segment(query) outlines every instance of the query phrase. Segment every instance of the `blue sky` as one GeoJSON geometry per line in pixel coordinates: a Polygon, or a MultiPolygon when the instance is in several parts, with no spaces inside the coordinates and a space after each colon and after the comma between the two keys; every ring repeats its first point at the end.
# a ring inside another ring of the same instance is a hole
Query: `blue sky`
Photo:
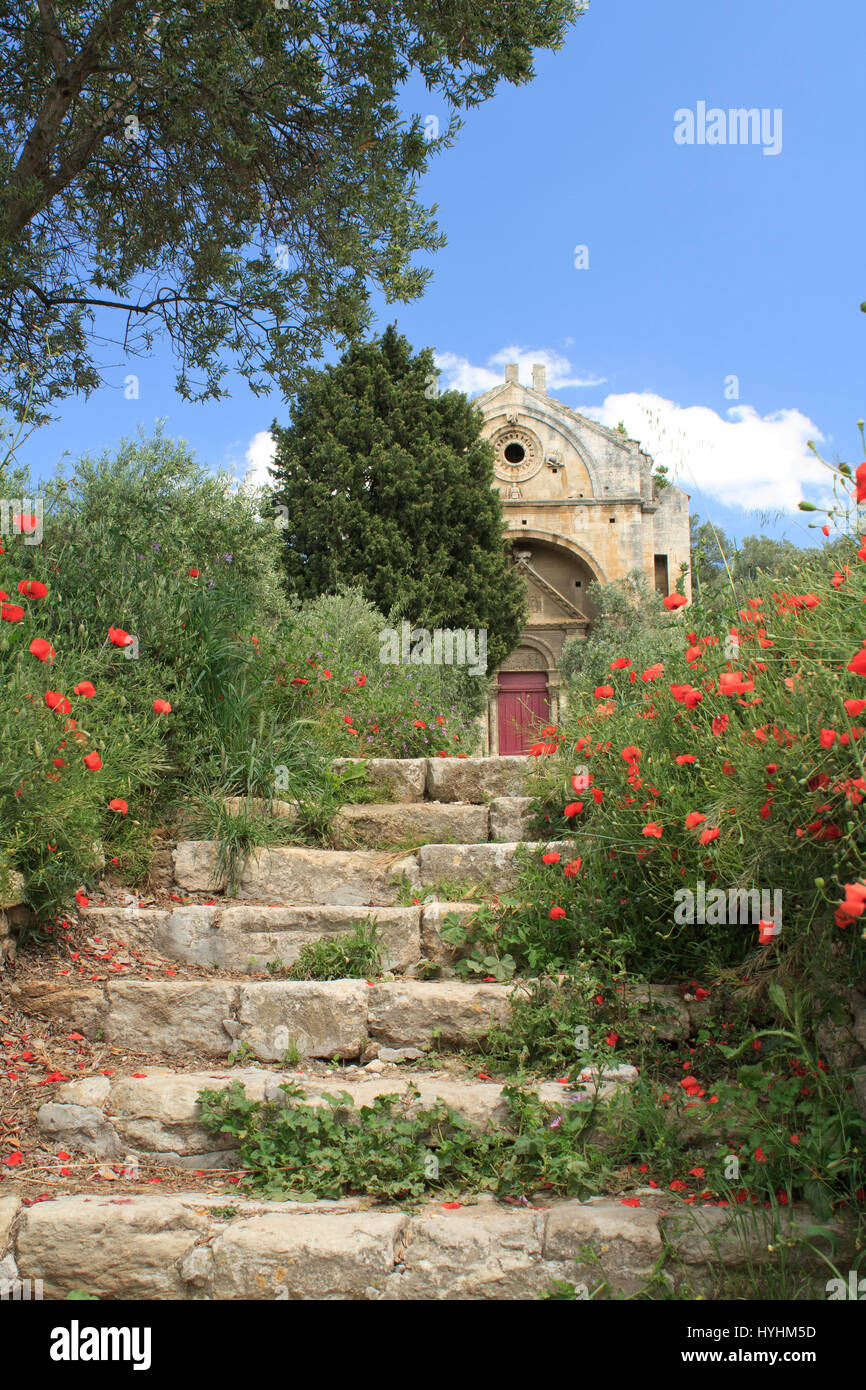
{"type": "MultiPolygon", "coordinates": [[[[394,318],[416,347],[435,346],[446,383],[477,392],[503,378],[505,360],[519,360],[527,384],[532,361],[547,362],[549,393],[611,425],[621,419],[692,495],[692,508],[739,536],[764,529],[802,542],[814,538],[795,502],[824,494],[823,473],[805,446],[815,438],[826,457],[861,461],[855,420],[866,413],[864,358],[866,279],[862,53],[866,22],[861,0],[839,0],[818,10],[806,0],[730,0],[722,7],[691,0],[594,0],[559,54],[539,57],[535,83],[523,88],[501,87],[495,99],[468,113],[458,144],[435,161],[421,191],[436,204],[449,245],[432,259],[435,275],[423,299],[409,306],[378,306],[377,330],[394,318]],[[677,144],[674,113],[697,107],[766,109],[779,153],[765,153],[762,144],[677,144]],[[588,268],[575,268],[575,247],[587,247],[588,268]]],[[[268,457],[268,426],[288,413],[278,394],[257,399],[237,377],[230,401],[187,405],[173,391],[175,369],[167,342],[150,359],[115,365],[109,386],[86,402],[68,401],[58,422],[33,434],[21,454],[38,475],[51,471],[63,452],[99,451],[159,417],[213,466],[260,470],[268,457]],[[139,400],[125,400],[122,379],[131,370],[141,379],[139,400]]],[[[410,109],[445,120],[445,109],[420,86],[406,93],[410,109]]]]}

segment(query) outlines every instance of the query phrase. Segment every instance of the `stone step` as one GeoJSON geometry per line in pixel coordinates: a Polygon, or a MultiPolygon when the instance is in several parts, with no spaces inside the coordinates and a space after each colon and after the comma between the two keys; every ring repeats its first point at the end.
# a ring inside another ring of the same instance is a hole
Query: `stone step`
{"type": "MultiPolygon", "coordinates": [[[[429,841],[484,842],[494,837],[490,831],[490,813],[487,805],[419,801],[345,804],[336,814],[329,828],[333,848],[347,850],[358,848],[384,849],[390,846],[414,847],[429,841]]],[[[279,801],[268,803],[261,798],[228,797],[223,803],[229,815],[240,815],[251,809],[259,814],[294,823],[298,820],[298,804],[279,801]]],[[[521,824],[521,811],[510,806],[511,798],[500,798],[496,805],[496,825],[521,824]]],[[[191,812],[187,812],[176,821],[177,834],[189,834],[194,821],[191,812]]]]}
{"type": "MultiPolygon", "coordinates": [[[[345,851],[318,849],[301,846],[281,846],[258,849],[249,859],[240,878],[238,897],[281,901],[294,904],[315,903],[339,906],[393,906],[398,895],[401,875],[405,874],[410,884],[418,881],[417,856],[399,852],[345,851]]],[[[177,886],[189,893],[222,891],[223,886],[217,874],[217,845],[211,841],[179,841],[174,852],[174,879],[177,886]]]]}
{"type": "MultiPolygon", "coordinates": [[[[235,1167],[237,1153],[230,1136],[212,1134],[201,1125],[198,1097],[202,1090],[226,1090],[236,1081],[243,1084],[247,1098],[256,1101],[278,1101],[285,1096],[280,1087],[287,1083],[300,1087],[308,1105],[323,1105],[325,1095],[348,1094],[356,1109],[371,1105],[379,1095],[397,1095],[405,1104],[407,1115],[443,1102],[476,1129],[499,1128],[507,1122],[508,1112],[501,1084],[421,1071],[406,1072],[393,1065],[375,1062],[383,1074],[366,1076],[363,1071],[312,1078],[303,1072],[237,1068],[221,1072],[207,1071],[177,1072],[148,1066],[145,1076],[93,1076],[67,1083],[37,1112],[37,1127],[44,1137],[61,1148],[79,1150],[105,1160],[117,1160],[132,1155],[152,1161],[194,1168],[235,1167]]],[[[553,1081],[532,1087],[543,1105],[556,1109],[591,1096],[602,1100],[636,1080],[637,1070],[630,1066],[585,1069],[574,1088],[553,1081]]],[[[350,1119],[350,1109],[337,1112],[350,1119]]]]}
{"type": "MultiPolygon", "coordinates": [[[[192,1056],[222,1058],[245,1048],[263,1062],[285,1062],[286,1053],[295,1048],[299,1057],[357,1059],[374,1043],[391,1048],[415,1048],[421,1051],[471,1049],[484,1041],[492,1028],[507,1028],[513,994],[527,991],[528,981],[505,984],[450,980],[422,981],[411,979],[375,982],[353,979],[325,981],[254,980],[249,982],[215,978],[149,980],[131,977],[98,983],[80,984],[38,979],[7,987],[9,1002],[56,1025],[95,1038],[98,1032],[107,1045],[157,1057],[192,1056]]],[[[645,1027],[664,1041],[680,1043],[696,1033],[706,1019],[706,1003],[683,998],[676,986],[652,985],[631,988],[625,997],[635,1004],[645,1027]]]]}
{"type": "Polygon", "coordinates": [[[509,1016],[512,986],[449,981],[425,982],[410,980],[369,984],[365,980],[240,982],[223,979],[126,980],[80,985],[40,980],[10,987],[8,995],[18,1006],[92,1038],[99,1032],[106,1044],[157,1057],[193,1056],[223,1058],[243,1047],[264,1062],[282,1061],[293,1047],[301,1057],[355,1059],[373,1042],[392,1047],[461,1049],[477,1045],[493,1026],[505,1027],[509,1016]]]}
{"type": "Polygon", "coordinates": [[[406,759],[366,758],[341,758],[333,761],[332,769],[339,773],[363,769],[366,773],[366,785],[383,793],[383,800],[396,803],[412,803],[424,800],[428,760],[424,758],[406,759]]]}
{"type": "MultiPolygon", "coordinates": [[[[486,893],[504,893],[515,885],[517,874],[517,851],[524,848],[531,853],[547,847],[547,843],[529,841],[496,843],[426,843],[414,853],[314,849],[301,846],[260,847],[251,855],[240,876],[236,897],[278,900],[292,904],[316,903],[340,906],[394,906],[403,886],[410,890],[457,882],[468,891],[475,887],[486,893]]],[[[224,891],[217,873],[217,845],[211,841],[180,841],[174,852],[174,875],[176,886],[187,892],[211,893],[224,891]]],[[[556,841],[555,848],[562,854],[578,852],[573,843],[556,841]]]]}
{"type": "Polygon", "coordinates": [[[335,771],[362,768],[366,770],[368,785],[385,793],[382,799],[392,802],[418,802],[426,799],[430,801],[483,804],[494,798],[522,795],[535,760],[526,756],[507,756],[414,759],[348,758],[335,760],[332,765],[335,771]]]}
{"type": "Polygon", "coordinates": [[[259,974],[267,965],[293,966],[304,946],[352,931],[359,922],[376,923],[381,934],[381,970],[411,974],[422,960],[444,970],[452,969],[457,953],[441,939],[441,927],[449,913],[468,920],[478,911],[477,903],[436,901],[412,907],[358,908],[317,904],[283,905],[221,905],[195,904],[167,909],[141,908],[137,905],[88,907],[82,917],[93,938],[118,944],[129,950],[197,966],[259,974]]]}
{"type": "Polygon", "coordinates": [[[426,781],[426,794],[432,800],[444,802],[485,802],[494,798],[523,796],[528,775],[536,761],[528,756],[505,756],[428,759],[426,781]]]}
{"type": "Polygon", "coordinates": [[[360,847],[379,848],[390,845],[417,846],[430,842],[484,843],[489,839],[489,814],[487,806],[462,803],[417,802],[413,804],[361,803],[342,807],[332,823],[332,834],[335,847],[342,850],[360,847]]]}
{"type": "MultiPolygon", "coordinates": [[[[559,1280],[617,1299],[644,1292],[657,1271],[682,1297],[711,1294],[718,1265],[746,1271],[778,1260],[778,1245],[802,1239],[815,1218],[807,1208],[791,1206],[774,1214],[683,1204],[644,1190],[640,1209],[607,1197],[523,1207],[502,1205],[486,1193],[455,1210],[430,1201],[411,1211],[365,1207],[364,1198],[311,1202],[276,1202],[201,1191],[130,1194],[112,1202],[102,1195],[62,1196],[25,1206],[19,1195],[0,1196],[0,1270],[8,1279],[39,1279],[45,1300],[65,1300],[71,1290],[84,1290],[103,1300],[362,1300],[535,1300],[559,1280]]],[[[855,1248],[851,1230],[835,1221],[798,1256],[817,1280],[813,1297],[826,1297],[827,1256],[847,1270],[855,1248]]]]}
{"type": "MultiPolygon", "coordinates": [[[[350,931],[360,922],[375,922],[381,931],[382,969],[402,973],[417,965],[422,956],[422,911],[421,906],[364,908],[316,904],[284,905],[200,905],[178,906],[170,910],[132,907],[90,907],[83,913],[87,929],[104,940],[122,943],[125,947],[188,964],[210,966],[218,969],[259,973],[269,964],[293,966],[304,946],[350,931]]],[[[426,935],[439,960],[451,957],[435,933],[439,914],[432,914],[426,935]]]]}

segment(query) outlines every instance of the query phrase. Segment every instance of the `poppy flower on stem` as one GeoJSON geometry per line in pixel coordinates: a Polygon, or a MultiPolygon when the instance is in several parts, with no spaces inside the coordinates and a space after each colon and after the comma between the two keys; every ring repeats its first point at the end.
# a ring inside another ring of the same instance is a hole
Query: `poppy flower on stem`
{"type": "Polygon", "coordinates": [[[49,664],[54,660],[56,653],[54,649],[47,640],[40,638],[36,638],[29,644],[29,651],[38,659],[49,664]]]}
{"type": "Polygon", "coordinates": [[[31,598],[42,598],[47,596],[48,590],[46,585],[40,581],[31,579],[29,580],[22,580],[17,583],[17,591],[18,593],[31,598]]]}
{"type": "Polygon", "coordinates": [[[96,693],[95,688],[90,681],[84,680],[74,687],[74,693],[85,698],[92,698],[96,693]]]}

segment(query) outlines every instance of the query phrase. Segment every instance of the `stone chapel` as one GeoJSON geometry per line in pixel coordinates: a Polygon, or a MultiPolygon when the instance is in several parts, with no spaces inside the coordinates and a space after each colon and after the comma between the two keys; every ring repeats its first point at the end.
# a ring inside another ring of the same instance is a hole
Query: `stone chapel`
{"type": "MultiPolygon", "coordinates": [[[[587,636],[594,614],[586,592],[594,578],[607,583],[639,568],[664,596],[676,585],[682,563],[689,563],[689,495],[673,485],[658,488],[652,477],[653,462],[636,441],[581,415],[547,396],[544,365],[533,365],[531,388],[520,384],[517,364],[508,364],[504,382],[474,399],[485,417],[483,434],[494,446],[496,485],[501,495],[514,562],[524,574],[528,590],[528,622],[518,645],[497,671],[486,718],[485,750],[494,753],[523,753],[547,722],[556,723],[562,698],[557,665],[565,640],[575,634],[587,636]]],[[[684,589],[690,598],[689,576],[684,589]]]]}

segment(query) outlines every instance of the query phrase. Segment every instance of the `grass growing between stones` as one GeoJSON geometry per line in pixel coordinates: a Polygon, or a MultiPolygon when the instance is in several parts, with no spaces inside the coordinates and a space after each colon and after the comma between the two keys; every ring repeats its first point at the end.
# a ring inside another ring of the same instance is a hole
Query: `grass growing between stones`
{"type": "Polygon", "coordinates": [[[267,967],[269,973],[287,980],[327,980],[372,978],[381,972],[382,941],[381,930],[374,919],[358,922],[351,931],[322,939],[304,946],[292,967],[285,966],[279,961],[270,962],[267,967]]]}

